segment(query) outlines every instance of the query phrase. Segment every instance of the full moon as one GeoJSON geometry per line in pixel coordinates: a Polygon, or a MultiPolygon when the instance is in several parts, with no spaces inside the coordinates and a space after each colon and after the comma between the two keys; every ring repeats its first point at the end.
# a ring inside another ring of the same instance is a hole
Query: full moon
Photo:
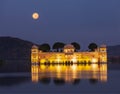
{"type": "Polygon", "coordinates": [[[37,13],[33,13],[32,16],[33,19],[37,20],[39,18],[39,14],[37,13]]]}

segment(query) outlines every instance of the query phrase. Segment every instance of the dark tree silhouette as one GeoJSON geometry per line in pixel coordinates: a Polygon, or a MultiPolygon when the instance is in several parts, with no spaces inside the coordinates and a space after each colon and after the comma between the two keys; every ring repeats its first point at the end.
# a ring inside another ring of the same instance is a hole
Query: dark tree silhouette
{"type": "Polygon", "coordinates": [[[58,42],[54,43],[54,44],[52,48],[57,51],[57,52],[62,51],[63,48],[65,44],[61,42],[58,42]]]}
{"type": "Polygon", "coordinates": [[[43,44],[39,46],[39,50],[42,50],[44,52],[49,52],[50,50],[50,45],[46,43],[43,44]]]}
{"type": "Polygon", "coordinates": [[[96,47],[98,47],[96,43],[90,43],[88,47],[91,51],[96,51],[94,50],[98,48],[96,47]]]}
{"type": "Polygon", "coordinates": [[[74,42],[70,43],[75,47],[75,51],[81,50],[80,49],[80,45],[78,43],[74,42]]]}

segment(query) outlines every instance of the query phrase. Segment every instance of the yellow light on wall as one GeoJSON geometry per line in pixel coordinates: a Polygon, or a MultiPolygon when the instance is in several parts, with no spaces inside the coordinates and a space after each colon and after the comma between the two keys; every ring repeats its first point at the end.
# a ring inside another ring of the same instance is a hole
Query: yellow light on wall
{"type": "Polygon", "coordinates": [[[40,62],[41,63],[45,63],[47,61],[45,59],[41,59],[40,62]]]}
{"type": "Polygon", "coordinates": [[[99,61],[95,58],[93,58],[92,61],[94,63],[98,62],[99,61]]]}
{"type": "Polygon", "coordinates": [[[59,57],[58,59],[57,57],[57,63],[61,62],[60,61],[59,57]]]}
{"type": "Polygon", "coordinates": [[[76,57],[73,57],[72,61],[74,62],[78,62],[77,61],[76,57]]]}
{"type": "Polygon", "coordinates": [[[57,56],[57,62],[59,63],[61,60],[59,56],[57,56]]]}

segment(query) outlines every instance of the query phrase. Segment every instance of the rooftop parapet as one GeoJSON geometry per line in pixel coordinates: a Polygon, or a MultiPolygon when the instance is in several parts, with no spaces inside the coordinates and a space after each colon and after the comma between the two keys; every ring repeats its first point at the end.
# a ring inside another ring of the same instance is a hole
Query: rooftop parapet
{"type": "Polygon", "coordinates": [[[38,49],[38,46],[34,45],[33,44],[32,49],[38,49]]]}

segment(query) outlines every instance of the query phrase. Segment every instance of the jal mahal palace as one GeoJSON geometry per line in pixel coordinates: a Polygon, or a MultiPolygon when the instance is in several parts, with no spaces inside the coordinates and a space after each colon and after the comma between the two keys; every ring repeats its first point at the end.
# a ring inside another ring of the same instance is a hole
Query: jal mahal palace
{"type": "Polygon", "coordinates": [[[69,44],[65,45],[62,52],[43,52],[40,50],[39,50],[38,46],[34,45],[32,46],[31,51],[31,62],[35,64],[37,63],[39,64],[50,63],[54,64],[55,63],[59,64],[60,63],[68,63],[66,64],[70,63],[74,64],[75,63],[107,63],[107,49],[106,45],[102,45],[100,46],[92,52],[93,51],[81,51],[75,52],[75,47],[73,45],[69,44]]]}

